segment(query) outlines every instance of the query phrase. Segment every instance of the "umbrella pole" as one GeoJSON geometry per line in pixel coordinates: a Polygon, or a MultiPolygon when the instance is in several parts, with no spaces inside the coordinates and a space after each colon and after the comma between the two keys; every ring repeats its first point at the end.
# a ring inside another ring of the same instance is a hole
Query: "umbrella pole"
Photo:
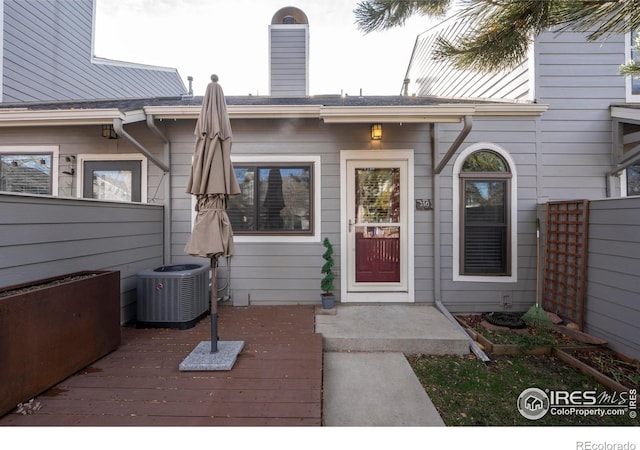
{"type": "Polygon", "coordinates": [[[217,271],[218,259],[215,257],[211,257],[211,275],[212,279],[211,284],[211,302],[210,306],[211,322],[211,353],[216,353],[218,350],[217,321],[217,280],[216,282],[217,275],[217,271]]]}

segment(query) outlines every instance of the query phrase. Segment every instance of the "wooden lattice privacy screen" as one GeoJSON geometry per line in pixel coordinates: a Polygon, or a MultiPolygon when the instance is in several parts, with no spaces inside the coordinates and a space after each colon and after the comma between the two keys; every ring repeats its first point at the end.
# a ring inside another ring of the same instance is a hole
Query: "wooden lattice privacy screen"
{"type": "Polygon", "coordinates": [[[546,251],[544,261],[544,269],[542,306],[546,311],[553,312],[564,319],[576,323],[582,330],[584,322],[584,308],[585,298],[588,231],[588,200],[579,200],[575,201],[556,201],[547,203],[546,244],[546,251]]]}

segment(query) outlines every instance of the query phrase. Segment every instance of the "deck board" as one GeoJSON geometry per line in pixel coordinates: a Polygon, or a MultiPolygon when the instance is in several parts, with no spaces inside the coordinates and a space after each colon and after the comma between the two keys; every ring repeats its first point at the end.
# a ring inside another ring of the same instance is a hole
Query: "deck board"
{"type": "Polygon", "coordinates": [[[138,329],[128,326],[122,327],[122,344],[117,350],[97,361],[35,398],[43,406],[39,411],[28,415],[8,414],[0,419],[0,426],[66,426],[75,425],[98,426],[320,426],[322,402],[322,335],[314,333],[314,308],[310,306],[265,306],[235,307],[224,305],[218,309],[218,334],[221,341],[244,340],[245,345],[231,371],[208,371],[180,372],[178,366],[199,342],[210,339],[210,318],[206,317],[190,330],[162,329],[138,329]]]}

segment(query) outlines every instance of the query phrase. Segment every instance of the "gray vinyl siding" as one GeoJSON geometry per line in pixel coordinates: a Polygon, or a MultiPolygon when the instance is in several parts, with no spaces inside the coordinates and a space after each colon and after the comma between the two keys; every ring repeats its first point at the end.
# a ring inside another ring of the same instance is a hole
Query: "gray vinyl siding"
{"type": "Polygon", "coordinates": [[[93,31],[93,0],[67,0],[35,1],[6,0],[4,4],[2,61],[2,102],[19,102],[61,100],[180,96],[187,92],[176,69],[154,67],[111,61],[106,63],[94,58],[92,53],[93,31]]]}
{"type": "Polygon", "coordinates": [[[637,328],[640,321],[640,284],[638,280],[640,269],[640,197],[622,198],[591,201],[589,208],[589,232],[587,268],[587,289],[585,313],[586,321],[585,331],[593,335],[606,339],[611,348],[633,358],[640,359],[640,333],[637,328]]]}
{"type": "Polygon", "coordinates": [[[477,72],[456,70],[449,62],[436,60],[432,57],[435,46],[436,39],[441,36],[451,39],[468,29],[465,23],[448,20],[419,35],[416,40],[406,76],[410,81],[408,95],[449,97],[456,98],[485,98],[519,100],[531,99],[529,78],[530,74],[528,60],[526,60],[513,69],[495,74],[486,74],[477,72]]]}
{"type": "Polygon", "coordinates": [[[125,323],[135,318],[136,304],[136,278],[137,272],[163,264],[163,210],[162,206],[74,199],[17,195],[2,193],[0,197],[0,287],[86,270],[120,270],[121,310],[121,322],[125,323]]]}
{"type": "MultiPolygon", "coordinates": [[[[537,196],[537,163],[538,157],[536,147],[537,118],[487,118],[474,118],[472,131],[440,176],[441,232],[440,246],[441,258],[441,301],[451,312],[482,312],[503,310],[502,294],[510,294],[512,305],[510,309],[516,311],[524,311],[535,302],[535,256],[536,252],[535,227],[537,196]],[[452,168],[458,154],[468,146],[481,142],[497,144],[508,152],[516,164],[518,205],[517,266],[517,282],[509,283],[453,281],[453,243],[454,233],[458,236],[459,230],[453,230],[453,216],[452,203],[453,185],[452,168]]],[[[460,132],[461,125],[438,124],[436,134],[438,138],[438,150],[441,159],[460,132]]]]}
{"type": "MultiPolygon", "coordinates": [[[[340,150],[371,149],[370,124],[347,125],[343,124],[330,125],[316,120],[264,120],[258,121],[232,120],[234,139],[231,155],[306,155],[321,156],[321,238],[328,237],[334,245],[335,270],[337,274],[335,295],[339,298],[341,249],[340,242],[340,150]],[[279,130],[276,138],[271,138],[273,130],[279,130]]],[[[320,285],[323,247],[321,242],[305,243],[236,243],[231,261],[231,288],[233,295],[250,296],[251,304],[318,304],[320,300],[320,285]]],[[[183,121],[171,124],[173,189],[172,200],[173,209],[172,258],[174,263],[191,262],[203,262],[184,253],[184,247],[191,231],[191,199],[185,189],[194,149],[193,122],[183,121]]],[[[428,125],[384,125],[384,148],[415,149],[415,198],[432,198],[430,177],[430,147],[428,141],[428,125]]],[[[416,301],[433,302],[431,212],[415,212],[415,245],[416,301]]],[[[220,262],[220,286],[226,281],[226,263],[223,258],[220,262]]]]}
{"type": "MultiPolygon", "coordinates": [[[[47,145],[55,145],[59,147],[58,191],[56,195],[63,197],[77,197],[78,191],[78,176],[65,174],[73,169],[78,173],[81,169],[78,164],[78,159],[67,162],[65,157],[81,154],[105,154],[107,158],[123,154],[139,154],[138,150],[125,139],[121,138],[112,140],[101,138],[101,126],[67,126],[63,127],[37,127],[33,128],[11,127],[0,127],[0,151],[13,147],[47,145]]],[[[147,203],[164,204],[164,185],[169,182],[169,174],[164,175],[161,169],[147,161],[148,180],[147,195],[147,203]]],[[[151,132],[144,123],[136,123],[125,126],[125,130],[160,160],[164,160],[162,143],[151,132]]],[[[164,129],[164,123],[157,123],[160,129],[164,129]]]]}
{"type": "Polygon", "coordinates": [[[540,144],[543,169],[541,174],[542,196],[551,199],[561,199],[600,198],[605,197],[605,173],[609,170],[611,162],[611,120],[609,110],[611,104],[625,102],[625,79],[618,72],[618,67],[625,61],[623,36],[613,36],[603,42],[586,42],[584,34],[568,32],[558,33],[547,32],[538,37],[535,44],[537,102],[549,105],[549,110],[542,115],[540,144]]]}
{"type": "Polygon", "coordinates": [[[274,97],[304,96],[308,95],[308,25],[286,25],[276,27],[272,26],[270,30],[270,95],[274,97]]]}

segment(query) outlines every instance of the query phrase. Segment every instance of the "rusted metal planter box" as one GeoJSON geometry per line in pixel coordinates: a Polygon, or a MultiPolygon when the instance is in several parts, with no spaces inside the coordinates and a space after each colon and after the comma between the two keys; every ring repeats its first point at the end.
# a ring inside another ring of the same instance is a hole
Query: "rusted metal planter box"
{"type": "Polygon", "coordinates": [[[0,288],[0,416],[12,411],[18,403],[27,401],[117,348],[120,344],[120,276],[118,271],[86,271],[0,288]]]}

